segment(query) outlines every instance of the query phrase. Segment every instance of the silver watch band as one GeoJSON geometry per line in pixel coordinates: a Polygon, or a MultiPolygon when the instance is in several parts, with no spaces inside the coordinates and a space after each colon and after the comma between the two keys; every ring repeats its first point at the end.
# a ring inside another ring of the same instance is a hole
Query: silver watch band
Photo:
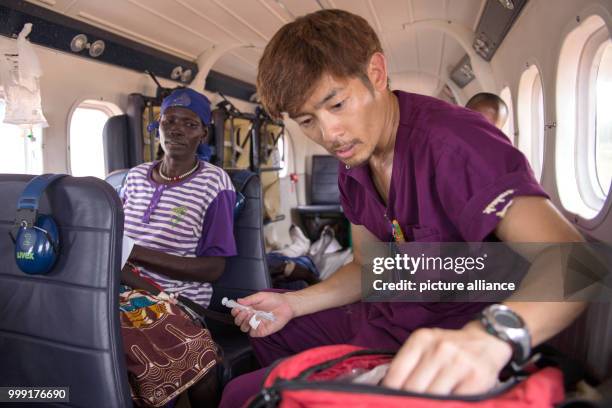
{"type": "Polygon", "coordinates": [[[488,332],[506,342],[512,347],[513,352],[511,362],[521,365],[528,361],[531,353],[531,337],[527,328],[522,318],[505,305],[495,304],[484,309],[481,314],[481,322],[488,332]]]}

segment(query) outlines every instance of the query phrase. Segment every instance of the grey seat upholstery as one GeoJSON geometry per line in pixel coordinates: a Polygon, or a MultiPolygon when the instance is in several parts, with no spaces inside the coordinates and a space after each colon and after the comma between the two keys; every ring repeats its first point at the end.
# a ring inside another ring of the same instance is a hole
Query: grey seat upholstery
{"type": "Polygon", "coordinates": [[[98,179],[65,177],[48,188],[41,201],[41,212],[54,216],[60,230],[61,250],[57,264],[49,274],[38,276],[25,275],[15,265],[13,245],[8,233],[13,224],[17,199],[32,176],[20,175],[0,175],[0,264],[0,374],[0,385],[5,386],[69,386],[70,406],[87,407],[131,407],[131,403],[121,336],[118,309],[118,290],[120,273],[121,239],[123,232],[123,213],[119,199],[111,187],[98,179]]]}
{"type": "MultiPolygon", "coordinates": [[[[270,288],[271,281],[267,267],[263,234],[263,211],[261,182],[258,176],[246,170],[227,171],[232,179],[235,188],[245,196],[245,205],[234,220],[234,232],[237,248],[237,256],[228,259],[226,265],[225,272],[219,280],[213,284],[214,292],[209,308],[220,312],[229,313],[229,309],[221,304],[221,298],[226,297],[233,299],[246,296],[260,290],[270,288]]],[[[224,352],[224,366],[222,382],[225,383],[236,376],[258,368],[247,336],[234,325],[223,324],[207,319],[208,325],[214,338],[221,346],[224,352]]]]}
{"type": "Polygon", "coordinates": [[[227,311],[228,309],[221,305],[221,298],[226,297],[235,299],[263,289],[271,288],[271,281],[267,267],[263,231],[263,198],[260,177],[246,170],[229,170],[228,172],[235,186],[245,196],[245,204],[241,211],[234,220],[234,233],[237,249],[237,256],[232,257],[227,260],[225,271],[219,280],[212,285],[214,290],[210,308],[214,310],[227,311]]]}
{"type": "Polygon", "coordinates": [[[317,240],[324,225],[338,225],[337,237],[343,246],[348,246],[348,223],[344,215],[340,202],[340,194],[338,186],[338,168],[340,164],[339,160],[332,156],[328,155],[314,155],[312,158],[312,168],[310,188],[310,204],[296,207],[296,211],[299,216],[307,237],[312,241],[317,240]]]}
{"type": "Polygon", "coordinates": [[[105,181],[111,185],[117,192],[119,192],[124,183],[128,173],[129,169],[125,168],[117,169],[110,173],[106,176],[105,181]]]}
{"type": "MultiPolygon", "coordinates": [[[[590,304],[584,313],[569,327],[553,339],[551,343],[558,348],[565,354],[577,360],[583,364],[588,374],[598,381],[612,381],[612,302],[595,302],[590,304]]],[[[612,390],[611,388],[609,397],[612,398],[612,390]]]]}
{"type": "Polygon", "coordinates": [[[103,143],[105,166],[107,174],[114,172],[116,170],[130,167],[128,139],[128,119],[127,115],[117,115],[108,119],[103,128],[103,143]]]}
{"type": "Polygon", "coordinates": [[[126,110],[126,114],[128,118],[128,132],[129,136],[127,140],[129,156],[129,165],[125,167],[131,168],[144,162],[144,150],[142,133],[143,131],[143,121],[142,117],[145,105],[145,101],[143,95],[133,93],[128,95],[128,101],[126,110]]]}

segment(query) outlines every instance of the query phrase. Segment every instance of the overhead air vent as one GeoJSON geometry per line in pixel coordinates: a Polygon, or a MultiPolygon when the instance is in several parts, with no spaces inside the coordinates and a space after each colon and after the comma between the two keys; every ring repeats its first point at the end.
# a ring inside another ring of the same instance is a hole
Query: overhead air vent
{"type": "Polygon", "coordinates": [[[475,78],[475,75],[472,68],[469,56],[466,54],[460,61],[452,70],[450,76],[454,83],[461,88],[463,88],[475,78]]]}
{"type": "Polygon", "coordinates": [[[477,54],[487,61],[490,61],[522,10],[528,0],[487,0],[475,32],[473,47],[477,54]]]}

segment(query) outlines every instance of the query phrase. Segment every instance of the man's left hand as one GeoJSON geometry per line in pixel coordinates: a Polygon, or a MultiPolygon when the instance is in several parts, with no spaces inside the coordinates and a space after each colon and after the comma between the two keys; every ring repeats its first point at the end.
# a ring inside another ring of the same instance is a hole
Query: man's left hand
{"type": "Polygon", "coordinates": [[[421,329],[414,332],[408,339],[396,355],[383,382],[383,386],[412,392],[445,395],[452,394],[459,395],[469,395],[489,392],[496,384],[499,373],[510,359],[512,352],[510,345],[486,332],[479,322],[470,322],[462,330],[421,329]]]}

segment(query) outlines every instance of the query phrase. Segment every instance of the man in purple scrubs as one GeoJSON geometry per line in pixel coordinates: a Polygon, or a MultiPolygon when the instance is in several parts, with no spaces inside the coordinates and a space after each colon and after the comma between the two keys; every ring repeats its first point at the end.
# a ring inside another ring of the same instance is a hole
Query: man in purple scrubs
{"type": "MultiPolygon", "coordinates": [[[[536,180],[525,157],[509,143],[507,138],[479,114],[426,96],[388,90],[387,62],[376,34],[363,18],[341,10],[324,10],[299,18],[281,28],[267,46],[259,65],[258,92],[265,107],[274,118],[285,112],[299,124],[304,134],[344,162],[338,178],[343,208],[352,228],[354,261],[338,270],[330,279],[300,291],[284,293],[261,292],[238,301],[253,308],[273,312],[276,322],[263,321],[255,331],[248,325],[250,314],[233,309],[236,324],[251,335],[256,355],[264,367],[276,360],[316,346],[342,343],[399,350],[383,382],[386,387],[437,394],[470,394],[488,391],[496,382],[500,370],[514,357],[514,345],[488,333],[475,316],[485,305],[477,303],[361,303],[361,266],[365,244],[393,239],[392,220],[397,220],[407,241],[438,242],[502,240],[508,242],[559,242],[583,240],[580,235],[555,209],[536,180]]],[[[539,344],[567,326],[583,309],[582,303],[536,303],[514,302],[505,304],[507,312],[524,320],[525,348],[539,344]]],[[[222,407],[238,406],[261,389],[263,370],[234,379],[225,390],[222,407]]]]}

